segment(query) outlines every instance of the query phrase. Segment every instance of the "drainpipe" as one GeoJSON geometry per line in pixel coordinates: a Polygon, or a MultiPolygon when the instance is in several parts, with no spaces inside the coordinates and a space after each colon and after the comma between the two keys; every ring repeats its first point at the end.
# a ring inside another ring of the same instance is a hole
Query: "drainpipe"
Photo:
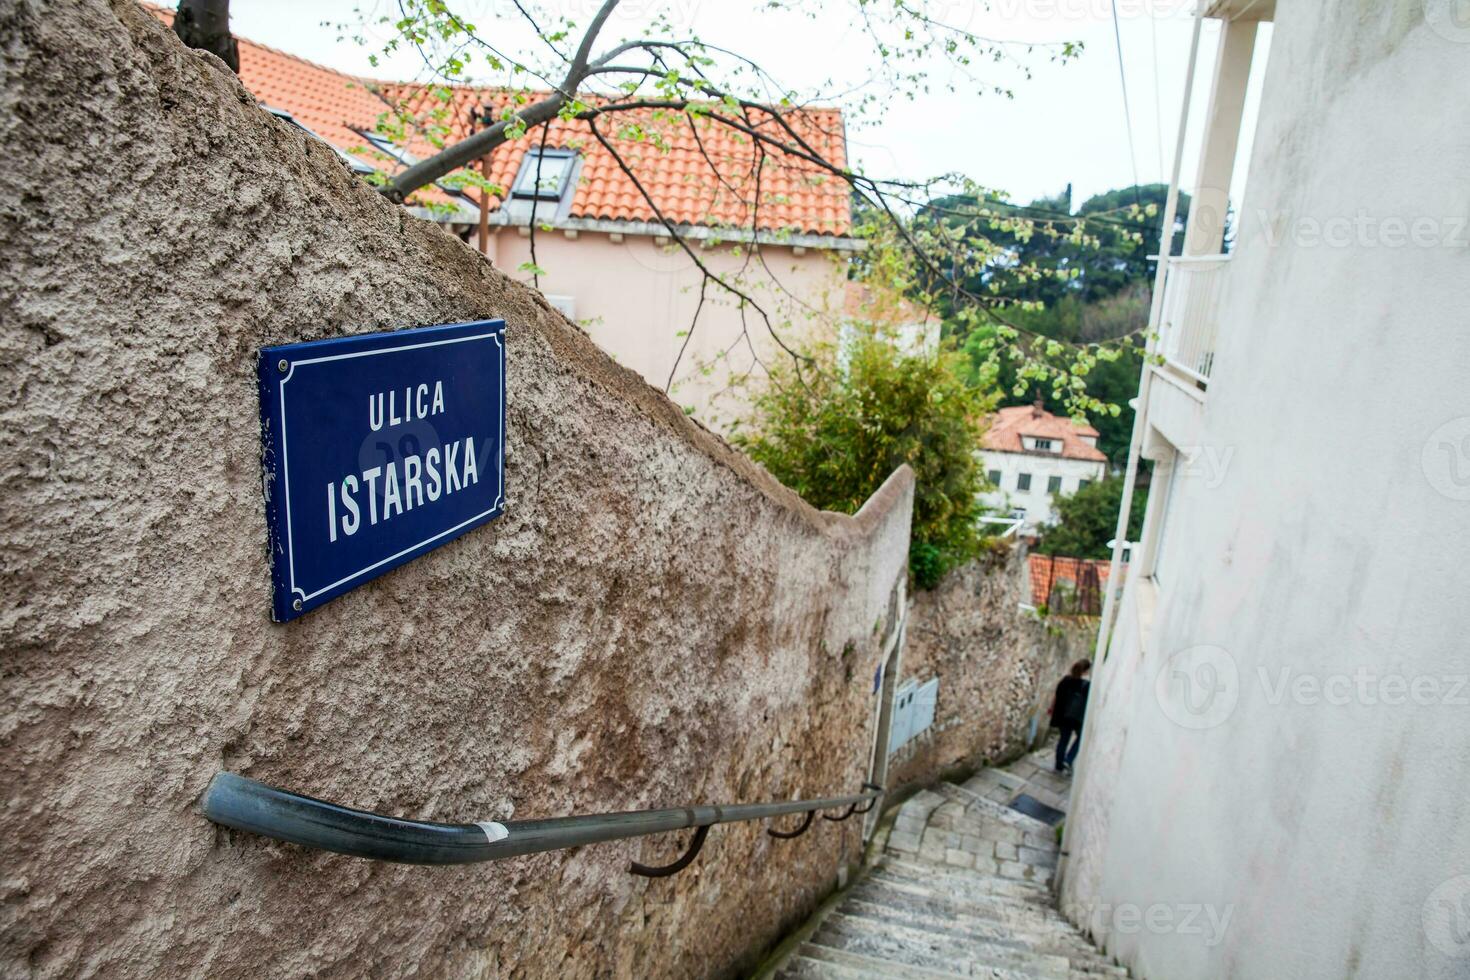
{"type": "Polygon", "coordinates": [[[1201,1],[1196,7],[1171,179],[1161,229],[1161,237],[1145,347],[1145,356],[1140,378],[1120,509],[1112,546],[1109,577],[1093,660],[1100,665],[1106,657],[1115,610],[1122,553],[1128,531],[1129,518],[1146,423],[1152,374],[1150,362],[1155,350],[1162,310],[1168,262],[1172,250],[1183,154],[1189,116],[1205,4],[1201,1]]]}

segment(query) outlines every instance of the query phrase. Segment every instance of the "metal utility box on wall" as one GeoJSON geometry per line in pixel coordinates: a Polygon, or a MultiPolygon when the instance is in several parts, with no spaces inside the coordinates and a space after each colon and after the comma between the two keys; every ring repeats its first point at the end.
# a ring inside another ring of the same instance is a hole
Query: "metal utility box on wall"
{"type": "Polygon", "coordinates": [[[921,685],[911,679],[903,681],[895,695],[893,719],[890,730],[889,754],[895,752],[912,739],[933,725],[939,681],[937,676],[921,685]]]}

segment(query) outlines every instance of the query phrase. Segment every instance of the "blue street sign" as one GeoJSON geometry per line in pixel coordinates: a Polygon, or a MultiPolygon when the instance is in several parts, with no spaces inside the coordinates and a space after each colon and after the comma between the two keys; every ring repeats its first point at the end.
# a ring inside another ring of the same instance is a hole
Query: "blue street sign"
{"type": "Polygon", "coordinates": [[[505,359],[502,319],[372,334],[263,348],[259,360],[263,471],[273,579],[272,617],[280,623],[294,618],[501,515],[504,504],[505,359]]]}

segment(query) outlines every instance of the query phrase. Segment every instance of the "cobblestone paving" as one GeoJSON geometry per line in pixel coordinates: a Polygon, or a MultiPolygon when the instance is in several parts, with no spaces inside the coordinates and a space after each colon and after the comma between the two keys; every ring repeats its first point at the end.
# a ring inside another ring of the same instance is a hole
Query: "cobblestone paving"
{"type": "Polygon", "coordinates": [[[960,784],[944,784],[911,797],[900,809],[880,861],[781,967],[780,978],[939,980],[980,977],[1002,979],[1127,977],[1125,970],[1108,962],[1056,909],[1049,882],[1057,864],[1058,836],[1055,827],[1010,809],[1008,804],[1022,792],[1065,813],[1069,791],[1068,778],[1051,772],[1051,750],[1043,748],[1001,769],[986,769],[960,784]]]}

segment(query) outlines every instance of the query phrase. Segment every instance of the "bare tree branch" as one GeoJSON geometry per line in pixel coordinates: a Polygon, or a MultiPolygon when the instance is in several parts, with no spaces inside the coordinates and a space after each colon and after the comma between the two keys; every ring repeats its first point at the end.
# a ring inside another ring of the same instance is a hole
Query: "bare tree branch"
{"type": "Polygon", "coordinates": [[[401,203],[414,191],[485,155],[506,141],[510,132],[552,121],[586,78],[592,48],[600,32],[619,0],[605,0],[590,23],[572,60],[565,79],[559,89],[544,99],[447,148],[443,151],[406,169],[383,187],[382,192],[391,200],[401,203]]]}

